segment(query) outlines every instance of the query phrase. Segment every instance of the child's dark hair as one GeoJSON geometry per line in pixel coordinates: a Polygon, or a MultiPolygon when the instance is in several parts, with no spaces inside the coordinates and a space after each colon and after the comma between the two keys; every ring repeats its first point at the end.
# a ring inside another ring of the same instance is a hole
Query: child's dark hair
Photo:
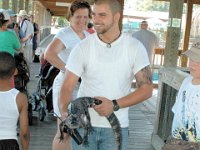
{"type": "Polygon", "coordinates": [[[0,27],[2,27],[4,23],[5,23],[9,20],[4,20],[5,18],[3,13],[1,11],[0,13],[0,27]]]}
{"type": "Polygon", "coordinates": [[[15,60],[13,56],[9,53],[7,52],[0,51],[0,79],[10,79],[14,73],[16,68],[15,64],[15,60]]]}

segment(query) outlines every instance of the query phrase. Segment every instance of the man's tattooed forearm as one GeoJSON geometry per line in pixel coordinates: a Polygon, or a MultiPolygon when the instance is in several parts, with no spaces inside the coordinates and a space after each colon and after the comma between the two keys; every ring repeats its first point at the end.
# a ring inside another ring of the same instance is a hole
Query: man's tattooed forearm
{"type": "Polygon", "coordinates": [[[147,65],[146,67],[142,69],[136,74],[136,78],[137,86],[140,87],[144,84],[152,84],[152,75],[150,69],[149,65],[148,67],[147,65]]]}

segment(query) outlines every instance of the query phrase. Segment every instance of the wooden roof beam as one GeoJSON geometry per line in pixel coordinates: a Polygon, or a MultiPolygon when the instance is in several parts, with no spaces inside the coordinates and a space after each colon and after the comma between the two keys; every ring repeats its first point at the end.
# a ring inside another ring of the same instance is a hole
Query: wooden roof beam
{"type": "MultiPolygon", "coordinates": [[[[184,0],[184,3],[187,3],[188,1],[193,4],[200,4],[200,0],[184,0]]],[[[153,0],[156,1],[163,1],[170,2],[170,0],[153,0]]]]}

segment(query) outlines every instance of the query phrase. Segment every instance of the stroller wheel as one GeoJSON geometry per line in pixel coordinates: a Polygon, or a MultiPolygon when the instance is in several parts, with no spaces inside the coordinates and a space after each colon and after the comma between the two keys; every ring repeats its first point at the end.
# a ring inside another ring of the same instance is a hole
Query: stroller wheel
{"type": "Polygon", "coordinates": [[[32,125],[33,123],[33,117],[32,110],[33,112],[32,108],[32,104],[29,103],[28,106],[28,117],[29,125],[32,125]]]}
{"type": "Polygon", "coordinates": [[[44,121],[44,119],[46,115],[45,108],[40,108],[42,109],[39,109],[38,113],[39,111],[39,119],[40,121],[44,121]]]}

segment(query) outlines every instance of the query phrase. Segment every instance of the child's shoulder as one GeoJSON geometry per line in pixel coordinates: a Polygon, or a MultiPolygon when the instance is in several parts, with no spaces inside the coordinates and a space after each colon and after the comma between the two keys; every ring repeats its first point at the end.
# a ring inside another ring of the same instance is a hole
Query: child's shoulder
{"type": "Polygon", "coordinates": [[[25,94],[21,92],[19,92],[17,96],[17,99],[20,99],[22,101],[27,100],[27,98],[26,94],[25,94]]]}
{"type": "Polygon", "coordinates": [[[181,85],[186,85],[184,84],[192,83],[192,78],[194,78],[190,75],[186,77],[183,81],[181,85]]]}
{"type": "Polygon", "coordinates": [[[27,97],[24,93],[20,92],[17,94],[16,100],[17,104],[19,107],[24,107],[22,106],[27,105],[28,102],[27,97]]]}

